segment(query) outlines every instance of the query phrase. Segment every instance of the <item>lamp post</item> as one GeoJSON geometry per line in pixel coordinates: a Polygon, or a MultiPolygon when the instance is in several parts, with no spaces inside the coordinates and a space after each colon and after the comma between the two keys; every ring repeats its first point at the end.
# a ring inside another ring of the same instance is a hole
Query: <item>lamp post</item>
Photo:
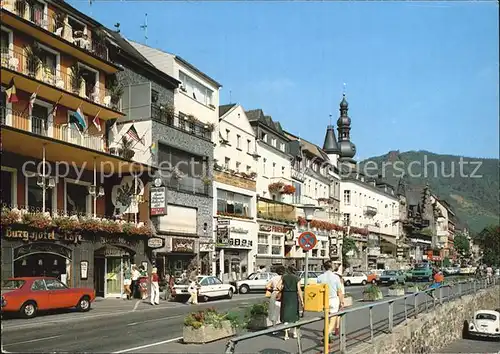
{"type": "MultiPolygon", "coordinates": [[[[304,211],[305,217],[307,224],[307,231],[310,231],[310,223],[313,219],[316,210],[319,209],[323,209],[313,204],[305,204],[305,205],[298,207],[300,208],[304,211]]],[[[309,255],[309,251],[306,251],[305,256],[305,262],[304,283],[304,288],[308,283],[308,277],[309,255]]]]}
{"type": "Polygon", "coordinates": [[[93,167],[93,185],[89,186],[88,189],[89,193],[93,198],[93,218],[96,218],[96,209],[97,199],[100,197],[104,196],[105,192],[103,186],[97,186],[97,181],[96,162],[96,158],[94,158],[93,167]]]}
{"type": "Polygon", "coordinates": [[[42,163],[43,167],[42,174],[38,176],[37,181],[37,185],[42,188],[42,210],[43,214],[45,212],[46,204],[46,189],[55,187],[55,179],[52,177],[47,178],[46,171],[46,154],[45,143],[42,148],[42,163]]]}

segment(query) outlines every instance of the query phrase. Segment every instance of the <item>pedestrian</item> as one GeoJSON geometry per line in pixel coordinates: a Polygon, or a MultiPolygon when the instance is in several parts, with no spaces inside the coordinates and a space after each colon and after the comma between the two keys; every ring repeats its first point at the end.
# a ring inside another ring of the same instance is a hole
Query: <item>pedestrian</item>
{"type": "Polygon", "coordinates": [[[279,322],[281,303],[277,298],[280,294],[281,278],[284,273],[285,269],[282,265],[276,269],[277,275],[272,278],[266,286],[266,289],[269,295],[270,301],[269,300],[268,318],[274,328],[279,322]]]}
{"type": "Polygon", "coordinates": [[[493,269],[490,264],[486,269],[487,282],[489,285],[492,281],[493,275],[493,269]]]}
{"type": "Polygon", "coordinates": [[[146,270],[143,264],[139,268],[140,275],[139,280],[139,286],[141,295],[141,299],[144,300],[147,298],[148,294],[148,288],[147,290],[148,284],[148,278],[146,270]]]}
{"type": "Polygon", "coordinates": [[[140,273],[136,264],[132,264],[132,273],[131,277],[132,281],[131,287],[132,293],[132,298],[137,298],[138,296],[138,282],[140,275],[140,273]]]}
{"type": "MultiPolygon", "coordinates": [[[[299,311],[300,313],[299,303],[302,308],[304,305],[303,297],[300,280],[295,274],[296,272],[294,266],[289,266],[281,277],[281,282],[278,286],[279,291],[281,292],[281,296],[276,297],[281,300],[280,317],[281,322],[285,324],[298,322],[300,316],[299,311]]],[[[285,340],[289,339],[289,330],[286,328],[284,338],[285,340]]],[[[297,337],[297,328],[294,328],[292,335],[293,339],[297,337]]]]}
{"type": "MultiPolygon", "coordinates": [[[[335,336],[339,335],[340,325],[340,318],[339,316],[335,316],[335,317],[330,318],[330,321],[335,322],[334,330],[334,334],[335,336]]],[[[345,291],[344,282],[342,274],[340,270],[341,266],[340,265],[334,273],[340,278],[341,287],[341,291],[344,296],[345,296],[345,291]]],[[[339,305],[339,311],[342,310],[339,305]]]]}
{"type": "MultiPolygon", "coordinates": [[[[326,261],[323,265],[325,272],[317,278],[317,284],[327,284],[329,292],[329,300],[330,314],[334,314],[344,307],[344,296],[342,282],[339,276],[333,272],[333,266],[331,261],[326,261]]],[[[328,334],[329,332],[329,342],[333,341],[334,332],[337,325],[336,320],[334,322],[333,320],[329,322],[328,334]]]]}
{"type": "Polygon", "coordinates": [[[153,266],[152,270],[152,274],[150,279],[151,281],[151,292],[150,301],[151,305],[159,305],[159,277],[157,273],[157,268],[153,266]]]}
{"type": "Polygon", "coordinates": [[[132,284],[131,275],[131,271],[127,263],[125,263],[124,266],[124,270],[123,274],[124,280],[124,291],[126,295],[126,299],[130,300],[132,292],[131,291],[131,282],[132,284]]]}
{"type": "Polygon", "coordinates": [[[196,277],[192,277],[188,286],[188,293],[190,294],[190,298],[188,299],[187,304],[195,305],[198,304],[198,293],[199,285],[196,277]]]}

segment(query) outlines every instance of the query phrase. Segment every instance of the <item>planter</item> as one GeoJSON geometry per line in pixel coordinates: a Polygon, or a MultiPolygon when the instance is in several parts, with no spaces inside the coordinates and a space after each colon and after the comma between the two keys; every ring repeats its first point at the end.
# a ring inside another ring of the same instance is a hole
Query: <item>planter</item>
{"type": "Polygon", "coordinates": [[[206,326],[205,325],[197,329],[190,326],[183,326],[183,339],[184,343],[197,344],[203,344],[225,338],[235,335],[235,331],[232,326],[230,321],[223,321],[221,328],[216,328],[210,325],[206,326]]]}
{"type": "Polygon", "coordinates": [[[419,289],[416,287],[409,287],[407,290],[408,293],[415,293],[419,292],[419,289]]]}
{"type": "Polygon", "coordinates": [[[259,330],[268,328],[271,324],[269,320],[267,315],[261,314],[259,315],[254,315],[249,322],[247,326],[248,329],[253,330],[259,330]]]}
{"type": "Polygon", "coordinates": [[[383,299],[383,295],[381,291],[380,290],[375,293],[372,292],[368,293],[363,293],[363,301],[374,301],[381,300],[383,299]]]}
{"type": "Polygon", "coordinates": [[[349,296],[350,297],[345,297],[344,300],[344,306],[347,307],[352,306],[353,304],[353,298],[349,296]]]}
{"type": "Polygon", "coordinates": [[[389,289],[388,292],[388,296],[395,296],[399,297],[400,296],[404,296],[405,294],[405,289],[403,288],[399,288],[397,289],[389,289]]]}

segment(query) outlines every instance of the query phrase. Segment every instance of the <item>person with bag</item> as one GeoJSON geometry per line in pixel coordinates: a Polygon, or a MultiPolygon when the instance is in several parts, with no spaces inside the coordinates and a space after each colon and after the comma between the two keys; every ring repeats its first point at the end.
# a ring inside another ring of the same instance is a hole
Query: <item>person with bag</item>
{"type": "MultiPolygon", "coordinates": [[[[286,272],[281,278],[281,283],[277,285],[280,292],[277,296],[277,301],[281,300],[280,319],[283,324],[299,322],[300,314],[300,309],[299,304],[303,309],[304,303],[301,285],[301,280],[295,274],[295,269],[293,266],[289,266],[286,271],[286,272]]],[[[292,335],[293,339],[297,337],[297,328],[294,328],[292,335]]],[[[288,328],[285,332],[284,340],[289,339],[289,331],[288,328]]]]}
{"type": "Polygon", "coordinates": [[[274,328],[279,323],[279,319],[281,303],[277,298],[279,296],[280,292],[278,288],[281,282],[281,278],[284,273],[284,267],[280,266],[277,270],[277,275],[270,280],[266,287],[266,297],[269,297],[270,299],[269,303],[268,318],[274,328]]]}
{"type": "MultiPolygon", "coordinates": [[[[341,280],[339,276],[332,271],[333,266],[331,261],[325,261],[323,265],[325,270],[326,271],[317,278],[317,284],[328,284],[329,298],[330,314],[334,314],[344,307],[344,300],[343,285],[341,280]]],[[[333,342],[333,338],[336,326],[338,322],[333,320],[329,322],[328,334],[329,332],[329,342],[333,342]]]]}

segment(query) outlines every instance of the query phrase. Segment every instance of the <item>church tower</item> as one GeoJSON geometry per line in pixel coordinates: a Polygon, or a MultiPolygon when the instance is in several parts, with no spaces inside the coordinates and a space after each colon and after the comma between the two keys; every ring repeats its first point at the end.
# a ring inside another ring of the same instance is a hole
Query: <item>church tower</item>
{"type": "Polygon", "coordinates": [[[335,128],[331,121],[331,114],[330,116],[330,123],[327,127],[327,129],[325,137],[323,146],[323,150],[327,155],[329,159],[333,166],[338,166],[338,158],[340,153],[340,149],[335,135],[335,128]]]}
{"type": "Polygon", "coordinates": [[[356,162],[353,158],[356,153],[356,147],[350,140],[351,120],[348,114],[348,103],[346,98],[344,93],[339,109],[340,113],[340,117],[337,121],[338,137],[338,144],[340,152],[339,160],[341,164],[350,168],[355,168],[356,162]]]}

